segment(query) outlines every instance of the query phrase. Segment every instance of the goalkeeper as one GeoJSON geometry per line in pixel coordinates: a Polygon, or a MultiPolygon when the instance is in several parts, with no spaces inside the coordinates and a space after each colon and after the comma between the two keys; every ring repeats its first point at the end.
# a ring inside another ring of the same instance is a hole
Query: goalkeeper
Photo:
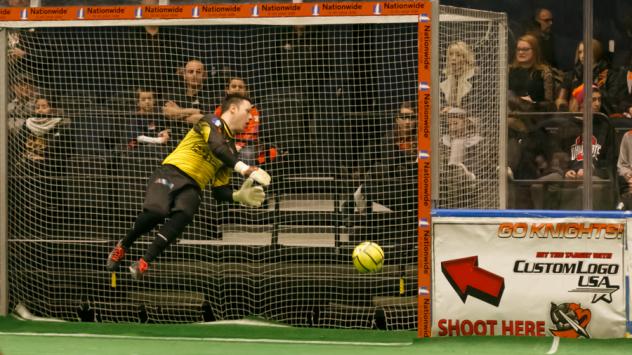
{"type": "Polygon", "coordinates": [[[111,271],[117,270],[126,253],[137,238],[150,231],[160,223],[165,222],[142,258],[132,264],[130,270],[134,278],[140,279],[147,270],[149,265],[173,242],[177,239],[187,225],[192,222],[201,202],[202,191],[210,181],[213,198],[222,201],[235,201],[247,206],[260,207],[266,196],[261,186],[253,186],[253,181],[267,187],[272,180],[264,170],[249,166],[239,160],[235,145],[234,134],[241,132],[250,118],[252,105],[250,99],[238,94],[230,94],[223,100],[221,117],[206,115],[191,129],[171,154],[166,157],[159,168],[152,175],[146,190],[143,211],[137,218],[132,228],[110,253],[107,262],[107,269],[111,271]],[[234,170],[247,178],[240,189],[234,192],[230,186],[230,179],[234,170]]]}

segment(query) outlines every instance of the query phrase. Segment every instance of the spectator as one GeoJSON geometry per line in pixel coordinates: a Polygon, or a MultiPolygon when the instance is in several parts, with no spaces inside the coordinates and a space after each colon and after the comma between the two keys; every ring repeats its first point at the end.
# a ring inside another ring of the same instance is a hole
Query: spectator
{"type": "MultiPolygon", "coordinates": [[[[611,209],[616,206],[612,198],[616,191],[616,182],[615,161],[616,153],[614,129],[610,120],[600,115],[593,115],[593,133],[591,145],[592,149],[591,163],[593,176],[593,209],[611,209]]],[[[569,150],[570,158],[569,168],[565,172],[565,179],[583,179],[584,175],[583,162],[583,139],[581,127],[582,123],[581,117],[577,115],[576,120],[579,132],[569,150]]],[[[600,89],[594,85],[593,89],[591,109],[596,113],[603,111],[602,102],[603,95],[600,89]]],[[[562,208],[569,208],[578,209],[581,205],[579,201],[569,204],[567,200],[579,199],[581,192],[568,195],[562,195],[562,208]]],[[[583,100],[582,95],[575,95],[578,107],[582,108],[583,100]]],[[[584,186],[579,186],[580,191],[584,186]]]]}
{"type": "Polygon", "coordinates": [[[44,97],[38,97],[34,99],[35,105],[34,112],[26,119],[25,123],[20,132],[20,137],[23,141],[23,157],[25,161],[36,162],[43,162],[52,157],[56,153],[60,152],[59,148],[61,148],[60,142],[65,134],[64,129],[70,122],[66,119],[60,117],[59,113],[53,110],[48,99],[44,97]]]}
{"type": "MultiPolygon", "coordinates": [[[[8,53],[11,65],[18,60],[22,59],[26,56],[27,52],[22,39],[22,34],[27,32],[23,30],[8,30],[8,53]]],[[[22,8],[26,7],[30,7],[30,0],[8,0],[6,6],[11,7],[18,7],[22,8]]],[[[29,29],[28,32],[33,32],[35,29],[29,29]]]]}
{"type": "Polygon", "coordinates": [[[476,201],[481,201],[475,195],[477,180],[481,179],[483,162],[479,155],[482,138],[478,131],[478,118],[467,115],[466,111],[459,109],[451,109],[443,114],[442,120],[447,120],[447,131],[441,138],[441,142],[444,153],[441,160],[440,197],[443,206],[447,208],[473,208],[476,201]]]}
{"type": "Polygon", "coordinates": [[[628,97],[624,102],[623,100],[621,106],[622,116],[629,119],[632,119],[632,97],[628,97]]]}
{"type": "Polygon", "coordinates": [[[445,78],[440,84],[440,88],[442,101],[442,111],[446,111],[450,108],[464,108],[464,106],[470,106],[480,97],[474,92],[471,80],[476,71],[474,55],[471,49],[465,42],[458,41],[449,45],[446,54],[446,58],[445,67],[443,71],[445,78]]]}
{"type": "MultiPolygon", "coordinates": [[[[574,117],[555,117],[539,121],[526,140],[522,142],[522,155],[519,168],[513,172],[516,179],[538,180],[538,182],[530,185],[530,195],[533,206],[520,206],[524,208],[549,209],[576,209],[581,208],[581,193],[576,190],[574,184],[563,183],[565,179],[570,181],[583,179],[583,121],[582,116],[578,115],[574,117]]],[[[593,115],[592,157],[593,165],[593,181],[601,181],[594,185],[595,197],[595,208],[613,208],[610,191],[604,190],[608,183],[613,181],[615,149],[614,129],[609,120],[601,115],[593,115]]],[[[601,103],[601,94],[598,88],[594,88],[592,102],[592,108],[595,112],[599,112],[601,103]]],[[[578,96],[577,100],[583,103],[583,97],[578,96]]]]}
{"type": "MultiPolygon", "coordinates": [[[[571,95],[579,86],[583,84],[583,67],[585,55],[583,42],[580,42],[577,47],[576,52],[574,69],[566,73],[558,95],[556,101],[556,106],[559,111],[579,112],[581,109],[577,107],[577,103],[571,95]]],[[[603,48],[600,42],[592,39],[593,55],[593,84],[602,90],[609,81],[609,64],[605,59],[603,53],[603,48]]],[[[601,108],[606,112],[610,111],[609,104],[601,108]]],[[[601,95],[605,95],[603,91],[601,95]]],[[[606,97],[601,98],[606,100],[606,97]]]]}
{"type": "Polygon", "coordinates": [[[7,108],[9,122],[8,123],[8,128],[10,133],[14,134],[18,132],[24,124],[28,117],[35,112],[35,102],[36,90],[31,82],[31,78],[24,74],[19,74],[11,81],[10,88],[10,92],[11,98],[7,108]]]}
{"type": "Polygon", "coordinates": [[[537,38],[541,52],[542,62],[554,68],[559,67],[555,56],[555,39],[553,31],[552,33],[553,21],[553,14],[549,9],[543,8],[537,8],[534,14],[532,25],[528,28],[527,33],[532,35],[537,38]]]}
{"type": "Polygon", "coordinates": [[[187,62],[183,68],[178,69],[178,74],[182,76],[184,86],[177,88],[172,97],[165,102],[163,109],[165,116],[169,119],[178,121],[178,132],[174,132],[174,138],[179,141],[190,128],[190,126],[198,122],[202,118],[204,114],[210,112],[211,106],[211,100],[210,93],[205,86],[207,75],[204,64],[200,60],[192,59],[187,62]]]}
{"type": "MultiPolygon", "coordinates": [[[[571,106],[573,107],[573,112],[582,112],[585,92],[583,83],[576,88],[575,89],[572,94],[572,99],[575,104],[571,106]]],[[[592,99],[591,108],[593,113],[603,113],[603,98],[602,93],[596,85],[591,86],[597,93],[593,92],[592,99]]]]}
{"type": "Polygon", "coordinates": [[[16,148],[18,154],[11,154],[10,158],[15,170],[19,177],[20,185],[25,183],[34,187],[26,199],[14,201],[18,218],[32,218],[37,219],[39,228],[48,231],[67,229],[68,216],[67,211],[71,204],[67,203],[68,193],[67,184],[59,179],[65,177],[70,165],[68,161],[68,154],[74,144],[70,126],[70,120],[63,117],[62,113],[54,109],[53,102],[46,97],[34,96],[34,109],[18,132],[13,137],[12,146],[16,148]]]}
{"type": "Polygon", "coordinates": [[[478,163],[471,153],[482,139],[478,132],[476,118],[467,116],[465,111],[461,110],[451,110],[446,113],[448,125],[448,132],[442,136],[441,142],[446,148],[447,154],[444,155],[448,160],[444,163],[448,168],[452,167],[457,171],[458,180],[464,181],[467,180],[471,181],[476,180],[477,176],[474,172],[478,163]]]}
{"type": "Polygon", "coordinates": [[[626,132],[622,138],[620,145],[619,155],[617,165],[617,170],[620,181],[621,202],[623,203],[626,210],[632,209],[632,129],[631,131],[626,132]]]}
{"type": "Polygon", "coordinates": [[[615,107],[615,113],[610,115],[612,117],[621,117],[631,119],[632,117],[632,56],[631,54],[627,64],[620,68],[614,73],[609,84],[611,89],[610,96],[615,107]]]}
{"type": "MultiPolygon", "coordinates": [[[[417,144],[416,140],[417,132],[417,116],[413,110],[403,107],[397,115],[390,120],[391,124],[389,128],[384,131],[373,163],[363,173],[364,182],[353,195],[356,209],[359,214],[367,214],[358,220],[359,233],[363,233],[364,220],[368,223],[369,233],[377,233],[385,245],[412,245],[416,237],[417,215],[417,144]],[[385,207],[390,213],[382,213],[374,208],[380,208],[385,207]]],[[[414,248],[404,248],[399,256],[394,257],[402,262],[408,262],[414,260],[414,248]]],[[[349,213],[354,213],[348,204],[342,212],[349,213]]],[[[346,225],[352,224],[350,219],[346,225]]],[[[346,215],[351,218],[355,215],[346,215]]]]}
{"type": "Polygon", "coordinates": [[[385,133],[381,146],[383,150],[379,152],[375,164],[369,171],[364,173],[366,182],[357,189],[354,198],[358,212],[362,213],[365,206],[367,212],[372,212],[371,206],[373,201],[378,202],[394,211],[407,211],[413,213],[416,209],[416,202],[415,195],[407,192],[413,188],[416,182],[417,164],[417,151],[416,132],[417,117],[413,110],[403,106],[398,115],[394,118],[392,128],[385,133]]]}
{"type": "Polygon", "coordinates": [[[166,145],[170,138],[170,130],[166,128],[163,116],[157,110],[155,103],[155,93],[148,89],[137,89],[137,109],[135,117],[135,122],[132,133],[127,145],[128,149],[135,149],[139,144],[156,145],[166,145]]]}
{"type": "Polygon", "coordinates": [[[509,108],[513,111],[546,111],[551,110],[554,98],[554,81],[552,72],[549,66],[542,62],[537,39],[531,35],[524,35],[518,39],[516,46],[516,53],[514,61],[510,66],[509,77],[509,108]]]}
{"type": "MultiPolygon", "coordinates": [[[[624,209],[628,210],[632,209],[632,130],[628,130],[622,138],[619,149],[619,154],[617,164],[617,171],[619,180],[620,200],[624,209]]],[[[627,111],[624,111],[625,118],[632,118],[632,102],[628,101],[627,111]]]]}
{"type": "Polygon", "coordinates": [[[11,65],[20,59],[26,57],[26,51],[23,47],[21,42],[21,38],[20,31],[12,30],[8,32],[8,53],[11,65]]]}
{"type": "MultiPolygon", "coordinates": [[[[613,154],[608,149],[609,143],[614,140],[610,131],[606,129],[606,125],[600,125],[598,121],[593,123],[593,134],[592,151],[593,167],[595,176],[605,179],[609,178],[608,166],[606,165],[607,161],[604,157],[608,157],[608,154],[613,154]]],[[[582,179],[584,174],[583,165],[583,151],[582,136],[579,134],[570,148],[571,157],[570,166],[565,173],[565,178],[570,179],[582,179]]],[[[596,113],[601,111],[602,95],[598,88],[594,85],[592,96],[592,111],[596,113]]],[[[575,98],[580,108],[583,103],[583,95],[576,94],[575,98]]]]}
{"type": "MultiPolygon", "coordinates": [[[[259,140],[260,114],[256,107],[253,104],[251,111],[251,116],[243,132],[236,135],[236,147],[239,152],[240,159],[249,165],[257,165],[257,159],[260,153],[259,140]]],[[[225,91],[226,95],[233,94],[239,94],[243,96],[249,96],[247,85],[243,79],[239,77],[232,77],[227,80],[225,91]]],[[[221,106],[217,106],[215,110],[215,114],[217,117],[221,117],[222,111],[221,106]]]]}

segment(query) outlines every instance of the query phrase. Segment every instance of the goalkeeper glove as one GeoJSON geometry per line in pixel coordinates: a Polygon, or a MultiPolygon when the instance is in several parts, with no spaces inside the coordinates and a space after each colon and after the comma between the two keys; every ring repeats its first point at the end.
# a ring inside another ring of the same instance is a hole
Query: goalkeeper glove
{"type": "Polygon", "coordinates": [[[233,201],[241,203],[243,205],[250,207],[260,207],[265,199],[265,192],[261,186],[252,186],[254,181],[253,179],[249,178],[244,182],[239,190],[233,192],[232,197],[233,197],[233,201]]]}
{"type": "Polygon", "coordinates": [[[271,178],[269,174],[262,169],[256,167],[250,166],[246,164],[241,161],[238,161],[233,169],[244,176],[252,179],[258,183],[262,185],[267,187],[271,182],[271,178]]]}

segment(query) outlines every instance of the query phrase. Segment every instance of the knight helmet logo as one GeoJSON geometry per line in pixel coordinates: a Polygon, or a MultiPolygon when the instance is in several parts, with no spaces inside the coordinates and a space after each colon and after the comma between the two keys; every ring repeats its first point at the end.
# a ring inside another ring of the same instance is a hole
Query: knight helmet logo
{"type": "Polygon", "coordinates": [[[551,303],[550,316],[555,329],[549,329],[553,336],[556,336],[564,338],[580,338],[578,337],[591,338],[586,328],[587,328],[591,320],[591,313],[590,309],[582,308],[580,304],[574,303],[565,303],[557,305],[555,303],[551,303]]]}

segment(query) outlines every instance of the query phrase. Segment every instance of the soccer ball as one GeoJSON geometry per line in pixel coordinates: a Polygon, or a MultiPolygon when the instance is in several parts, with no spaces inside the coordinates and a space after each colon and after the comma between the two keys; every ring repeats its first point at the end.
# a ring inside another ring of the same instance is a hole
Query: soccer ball
{"type": "Polygon", "coordinates": [[[367,241],[356,246],[352,254],[353,263],[357,270],[362,273],[376,272],[382,269],[384,258],[384,253],[381,247],[376,243],[367,241]]]}

